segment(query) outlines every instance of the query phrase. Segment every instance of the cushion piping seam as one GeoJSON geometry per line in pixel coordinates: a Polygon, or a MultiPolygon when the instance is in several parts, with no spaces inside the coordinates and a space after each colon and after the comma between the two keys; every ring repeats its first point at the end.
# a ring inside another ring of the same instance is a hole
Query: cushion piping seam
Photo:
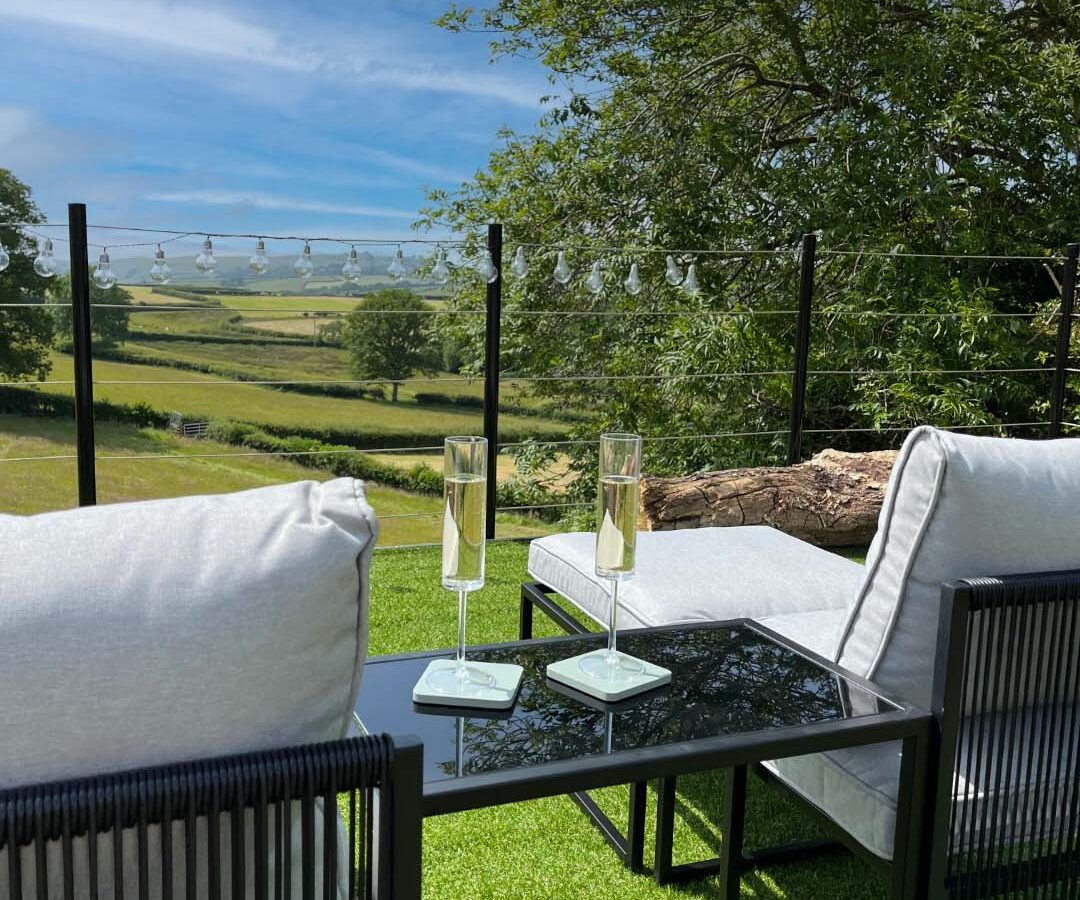
{"type": "MultiPolygon", "coordinates": [[[[909,461],[916,442],[909,435],[909,440],[895,464],[891,476],[898,487],[887,496],[888,504],[885,529],[881,536],[881,550],[874,561],[872,569],[868,569],[863,583],[851,607],[846,621],[838,640],[833,661],[838,663],[841,658],[847,642],[854,628],[854,624],[871,589],[872,584],[878,573],[885,554],[885,547],[891,532],[894,511],[896,506],[899,482],[909,461]]],[[[920,433],[918,440],[923,439],[920,433]]],[[[924,435],[930,430],[926,429],[924,435]]]]}

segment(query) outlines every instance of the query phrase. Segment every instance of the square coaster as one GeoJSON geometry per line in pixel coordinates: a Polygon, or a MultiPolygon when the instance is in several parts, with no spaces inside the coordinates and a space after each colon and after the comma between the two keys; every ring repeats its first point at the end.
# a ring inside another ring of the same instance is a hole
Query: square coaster
{"type": "Polygon", "coordinates": [[[467,661],[470,668],[484,671],[496,680],[491,686],[477,688],[474,692],[460,695],[441,692],[430,686],[427,675],[432,672],[455,668],[455,659],[440,658],[431,661],[414,687],[412,696],[414,703],[485,709],[507,709],[515,703],[524,668],[516,664],[467,661]]]}
{"type": "MultiPolygon", "coordinates": [[[[601,649],[549,664],[546,669],[548,678],[567,685],[581,692],[608,702],[613,702],[645,692],[670,682],[671,671],[643,660],[637,660],[645,667],[641,673],[633,673],[624,679],[614,680],[592,676],[581,670],[579,662],[586,657],[603,657],[607,649],[601,649]]],[[[624,658],[632,659],[636,658],[620,653],[624,658]]]]}

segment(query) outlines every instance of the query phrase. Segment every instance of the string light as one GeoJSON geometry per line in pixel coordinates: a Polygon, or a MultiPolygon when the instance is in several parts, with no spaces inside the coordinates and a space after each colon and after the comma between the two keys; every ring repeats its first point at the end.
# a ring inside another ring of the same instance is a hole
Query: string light
{"type": "Polygon", "coordinates": [[[638,265],[636,262],[631,264],[628,276],[624,282],[624,287],[627,293],[633,296],[638,295],[642,289],[642,285],[638,270],[638,265]]]}
{"type": "Polygon", "coordinates": [[[203,243],[201,252],[196,256],[195,265],[198,270],[204,273],[209,273],[213,271],[216,266],[216,260],[214,256],[212,241],[208,235],[203,243]]]}
{"type": "Polygon", "coordinates": [[[604,278],[602,270],[601,262],[598,260],[593,263],[591,271],[586,281],[586,286],[588,290],[594,294],[601,294],[604,288],[604,278]]]}
{"type": "Polygon", "coordinates": [[[405,276],[407,272],[403,251],[399,245],[395,252],[387,271],[396,281],[401,281],[405,276]]]}
{"type": "Polygon", "coordinates": [[[688,268],[686,276],[681,285],[683,290],[688,294],[692,296],[698,296],[701,292],[701,288],[698,281],[696,273],[696,265],[692,262],[688,268]]]}
{"type": "Polygon", "coordinates": [[[357,281],[363,273],[363,267],[360,260],[357,249],[354,245],[350,250],[342,269],[341,274],[349,281],[357,281]]]}
{"type": "Polygon", "coordinates": [[[10,264],[10,256],[7,251],[2,242],[0,242],[0,272],[4,271],[10,264]]]}
{"type": "Polygon", "coordinates": [[[569,283],[573,276],[572,270],[567,262],[564,251],[558,251],[556,266],[552,275],[558,283],[565,285],[569,283]]]}
{"type": "Polygon", "coordinates": [[[96,286],[104,290],[112,288],[117,283],[117,278],[111,267],[110,259],[106,248],[101,253],[99,257],[98,263],[92,275],[92,280],[96,286]]]}
{"type": "Polygon", "coordinates": [[[314,266],[311,257],[311,250],[309,241],[305,241],[304,247],[300,256],[294,261],[293,268],[296,275],[305,281],[313,275],[314,271],[314,266]]]}
{"type": "Polygon", "coordinates": [[[519,246],[516,251],[515,255],[510,268],[511,274],[518,279],[524,279],[528,273],[528,264],[526,259],[524,247],[519,246]]]}
{"type": "Polygon", "coordinates": [[[265,249],[265,241],[261,238],[256,241],[256,249],[254,254],[249,260],[249,266],[255,274],[265,274],[270,268],[270,260],[265,249]]]}
{"type": "Polygon", "coordinates": [[[165,260],[165,252],[159,243],[156,250],[154,262],[150,270],[150,278],[155,282],[161,284],[167,283],[173,273],[165,260]]]}
{"type": "Polygon", "coordinates": [[[44,278],[50,278],[56,275],[57,269],[57,265],[53,253],[53,244],[51,239],[46,238],[39,244],[39,252],[33,263],[34,270],[40,276],[44,278]]]}
{"type": "Polygon", "coordinates": [[[666,258],[665,280],[672,286],[677,286],[681,284],[683,280],[683,273],[676,261],[673,255],[668,254],[666,258]]]}
{"type": "Polygon", "coordinates": [[[493,283],[499,278],[499,271],[495,264],[490,250],[485,250],[480,258],[477,268],[482,277],[489,283],[493,283]]]}
{"type": "Polygon", "coordinates": [[[447,284],[450,278],[450,271],[446,257],[446,251],[440,248],[436,257],[436,261],[431,271],[431,278],[438,284],[447,284]]]}

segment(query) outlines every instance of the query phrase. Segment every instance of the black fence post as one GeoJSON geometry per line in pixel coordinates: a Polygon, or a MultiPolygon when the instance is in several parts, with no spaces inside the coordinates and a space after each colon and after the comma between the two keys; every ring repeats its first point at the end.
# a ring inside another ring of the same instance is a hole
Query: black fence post
{"type": "Polygon", "coordinates": [[[79,506],[96,505],[96,476],[91,335],[90,287],[86,214],[86,204],[74,203],[68,205],[71,292],[72,308],[76,441],[79,506]]]}
{"type": "Polygon", "coordinates": [[[812,302],[813,296],[817,238],[814,233],[804,234],[801,242],[799,287],[790,418],[788,438],[787,465],[796,465],[801,459],[809,348],[812,302]]]}
{"type": "Polygon", "coordinates": [[[486,529],[486,537],[493,540],[495,536],[495,522],[499,428],[499,402],[500,364],[503,249],[503,229],[501,223],[488,224],[487,247],[497,271],[496,277],[487,283],[486,298],[486,328],[484,382],[484,433],[488,443],[488,477],[486,529]]]}
{"type": "Polygon", "coordinates": [[[1067,370],[1069,359],[1078,263],[1080,255],[1080,244],[1074,243],[1068,245],[1064,267],[1061,291],[1061,302],[1051,395],[1049,437],[1055,438],[1060,436],[1064,407],[1067,370]]]}

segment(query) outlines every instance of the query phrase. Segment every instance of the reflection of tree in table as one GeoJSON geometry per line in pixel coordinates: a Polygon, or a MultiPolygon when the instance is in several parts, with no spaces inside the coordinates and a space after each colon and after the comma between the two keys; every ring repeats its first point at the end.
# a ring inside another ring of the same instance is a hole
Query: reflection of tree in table
{"type": "MultiPolygon", "coordinates": [[[[627,652],[672,670],[671,685],[615,708],[611,726],[611,751],[661,745],[673,742],[839,719],[849,714],[835,676],[808,660],[748,629],[702,629],[626,636],[620,643],[627,652]]],[[[596,641],[579,641],[538,645],[526,652],[501,649],[476,655],[492,661],[516,661],[525,668],[522,690],[512,715],[504,719],[468,718],[464,719],[462,775],[605,753],[606,713],[560,693],[547,685],[545,671],[548,663],[592,649],[596,641]]],[[[455,775],[455,760],[448,760],[441,766],[448,775],[455,775]]],[[[860,704],[869,712],[876,704],[860,704]]]]}

